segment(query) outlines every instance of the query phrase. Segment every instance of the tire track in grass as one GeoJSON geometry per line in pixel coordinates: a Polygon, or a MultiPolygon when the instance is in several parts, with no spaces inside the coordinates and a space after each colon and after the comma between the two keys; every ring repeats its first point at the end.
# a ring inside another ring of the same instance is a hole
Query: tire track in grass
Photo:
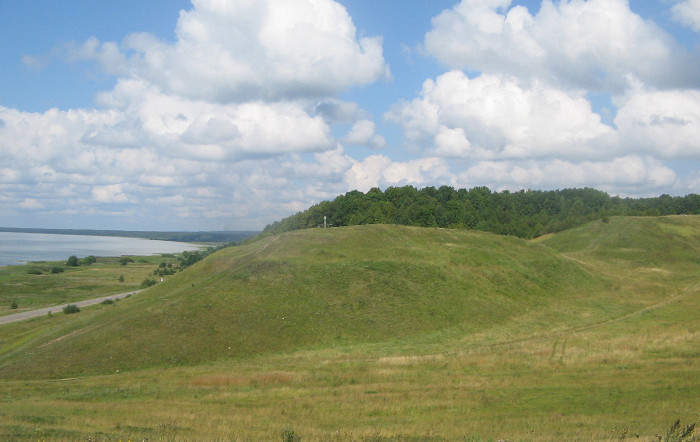
{"type": "Polygon", "coordinates": [[[700,281],[687,288],[675,295],[657,303],[621,316],[590,324],[554,332],[548,332],[527,336],[522,338],[486,344],[475,344],[467,347],[476,348],[490,348],[513,345],[545,338],[568,336],[618,323],[634,317],[639,316],[651,311],[657,310],[686,297],[691,294],[700,290],[700,281]]]}

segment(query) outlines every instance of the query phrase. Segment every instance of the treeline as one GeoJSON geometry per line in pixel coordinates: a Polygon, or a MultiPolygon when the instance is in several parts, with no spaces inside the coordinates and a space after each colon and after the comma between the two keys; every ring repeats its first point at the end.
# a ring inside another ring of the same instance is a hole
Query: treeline
{"type": "Polygon", "coordinates": [[[493,192],[487,187],[457,190],[449,186],[417,188],[410,186],[389,188],[383,191],[375,187],[366,193],[352,191],[338,197],[332,201],[325,201],[287,218],[266,226],[263,233],[279,234],[288,231],[323,226],[326,215],[326,225],[334,227],[367,224],[393,224],[428,227],[471,229],[526,238],[533,238],[548,233],[558,232],[597,219],[607,220],[610,216],[653,216],[679,214],[700,214],[700,195],[692,194],[682,197],[664,196],[638,199],[613,197],[604,192],[589,188],[546,191],[493,192]]]}

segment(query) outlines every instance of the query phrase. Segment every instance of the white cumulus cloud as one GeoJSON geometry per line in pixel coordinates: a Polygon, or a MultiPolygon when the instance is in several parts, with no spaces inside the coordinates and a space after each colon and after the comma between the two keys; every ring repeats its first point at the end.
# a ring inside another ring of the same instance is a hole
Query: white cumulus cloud
{"type": "Polygon", "coordinates": [[[31,210],[36,209],[41,209],[45,207],[44,204],[33,198],[25,198],[20,204],[19,202],[19,207],[23,209],[27,209],[31,210]]]}
{"type": "Polygon", "coordinates": [[[639,87],[632,90],[625,96],[617,99],[620,108],[614,121],[618,129],[621,140],[628,148],[645,151],[659,158],[672,159],[700,160],[700,91],[696,90],[668,90],[660,91],[639,87]]]}
{"type": "Polygon", "coordinates": [[[691,27],[695,32],[700,31],[700,0],[685,0],[673,6],[671,10],[674,18],[680,22],[691,27]]]}
{"type": "Polygon", "coordinates": [[[510,161],[483,161],[475,164],[459,174],[458,179],[461,186],[470,187],[478,185],[486,185],[494,189],[503,189],[515,190],[531,188],[544,189],[579,187],[590,187],[593,183],[597,189],[633,196],[646,196],[674,186],[677,178],[674,172],[654,158],[630,155],[606,161],[591,161],[575,162],[555,159],[551,160],[518,162],[510,161]]]}
{"type": "Polygon", "coordinates": [[[226,103],[254,100],[272,100],[330,96],[353,86],[367,84],[390,77],[389,68],[384,60],[381,37],[358,37],[356,29],[346,9],[334,0],[241,0],[233,2],[223,2],[216,0],[193,0],[193,9],[181,12],[176,29],[177,41],[172,44],[161,41],[149,34],[139,33],[130,35],[119,44],[88,39],[85,43],[68,48],[69,56],[80,59],[94,59],[108,72],[127,77],[144,79],[166,93],[197,100],[226,103]]]}
{"type": "Polygon", "coordinates": [[[357,121],[353,126],[350,131],[344,139],[345,143],[356,145],[364,145],[374,149],[381,149],[386,145],[386,141],[382,136],[375,133],[376,129],[376,124],[370,120],[362,119],[364,120],[357,121]]]}
{"type": "Polygon", "coordinates": [[[475,159],[499,159],[532,158],[555,155],[566,158],[585,158],[606,155],[612,129],[601,122],[600,116],[592,111],[591,106],[580,91],[571,92],[550,87],[538,82],[522,88],[515,79],[498,75],[483,74],[472,79],[460,71],[451,71],[433,80],[426,81],[419,97],[410,102],[397,105],[386,117],[403,127],[408,142],[415,147],[428,147],[435,155],[475,159]]]}
{"type": "Polygon", "coordinates": [[[345,181],[350,189],[356,189],[365,192],[374,187],[379,187],[413,185],[421,187],[430,183],[451,181],[451,174],[449,166],[443,159],[434,157],[422,158],[405,162],[392,160],[388,157],[383,155],[372,155],[360,161],[353,161],[352,167],[345,173],[345,181]]]}
{"type": "Polygon", "coordinates": [[[128,200],[127,196],[123,193],[121,184],[115,184],[113,185],[99,186],[95,186],[92,190],[92,194],[95,200],[96,201],[101,203],[124,202],[128,200]]]}
{"type": "Polygon", "coordinates": [[[534,16],[523,6],[511,6],[511,0],[462,0],[459,4],[435,17],[432,30],[426,34],[424,46],[428,52],[453,69],[476,70],[538,79],[567,88],[583,88],[601,91],[619,91],[626,86],[630,74],[652,84],[683,86],[697,84],[700,74],[671,36],[652,22],[645,20],[630,10],[628,0],[563,0],[556,2],[543,0],[539,12],[534,16]]]}

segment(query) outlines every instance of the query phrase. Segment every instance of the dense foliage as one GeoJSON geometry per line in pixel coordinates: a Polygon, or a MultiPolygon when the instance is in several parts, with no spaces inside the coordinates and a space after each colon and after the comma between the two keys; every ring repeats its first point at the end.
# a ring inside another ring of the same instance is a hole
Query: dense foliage
{"type": "Polygon", "coordinates": [[[73,304],[69,304],[65,306],[64,305],[63,310],[64,314],[72,314],[77,313],[81,311],[80,309],[77,305],[73,304]]]}
{"type": "Polygon", "coordinates": [[[604,192],[589,188],[546,191],[493,192],[485,187],[456,190],[449,186],[417,188],[410,186],[389,188],[384,191],[374,187],[366,193],[353,191],[313,206],[306,210],[267,226],[263,232],[276,234],[288,231],[323,226],[325,215],[327,226],[342,226],[366,224],[393,224],[428,227],[442,227],[471,229],[527,238],[564,230],[595,219],[607,220],[612,215],[642,216],[685,214],[700,214],[700,195],[692,194],[682,197],[663,195],[659,197],[638,199],[613,197],[604,192]]]}

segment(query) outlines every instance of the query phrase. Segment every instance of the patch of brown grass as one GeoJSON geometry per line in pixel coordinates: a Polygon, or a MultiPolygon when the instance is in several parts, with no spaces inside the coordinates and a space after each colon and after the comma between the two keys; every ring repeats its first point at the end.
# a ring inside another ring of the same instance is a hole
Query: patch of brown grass
{"type": "Polygon", "coordinates": [[[402,356],[396,356],[382,357],[378,359],[378,364],[391,365],[413,365],[420,364],[428,362],[434,362],[444,360],[444,355],[437,354],[435,355],[424,355],[420,356],[416,355],[402,356]]]}
{"type": "Polygon", "coordinates": [[[299,381],[299,375],[296,373],[278,371],[274,372],[261,373],[250,376],[235,374],[210,374],[201,376],[196,378],[191,381],[192,385],[200,387],[217,387],[240,386],[252,386],[259,387],[291,384],[299,381]]]}

